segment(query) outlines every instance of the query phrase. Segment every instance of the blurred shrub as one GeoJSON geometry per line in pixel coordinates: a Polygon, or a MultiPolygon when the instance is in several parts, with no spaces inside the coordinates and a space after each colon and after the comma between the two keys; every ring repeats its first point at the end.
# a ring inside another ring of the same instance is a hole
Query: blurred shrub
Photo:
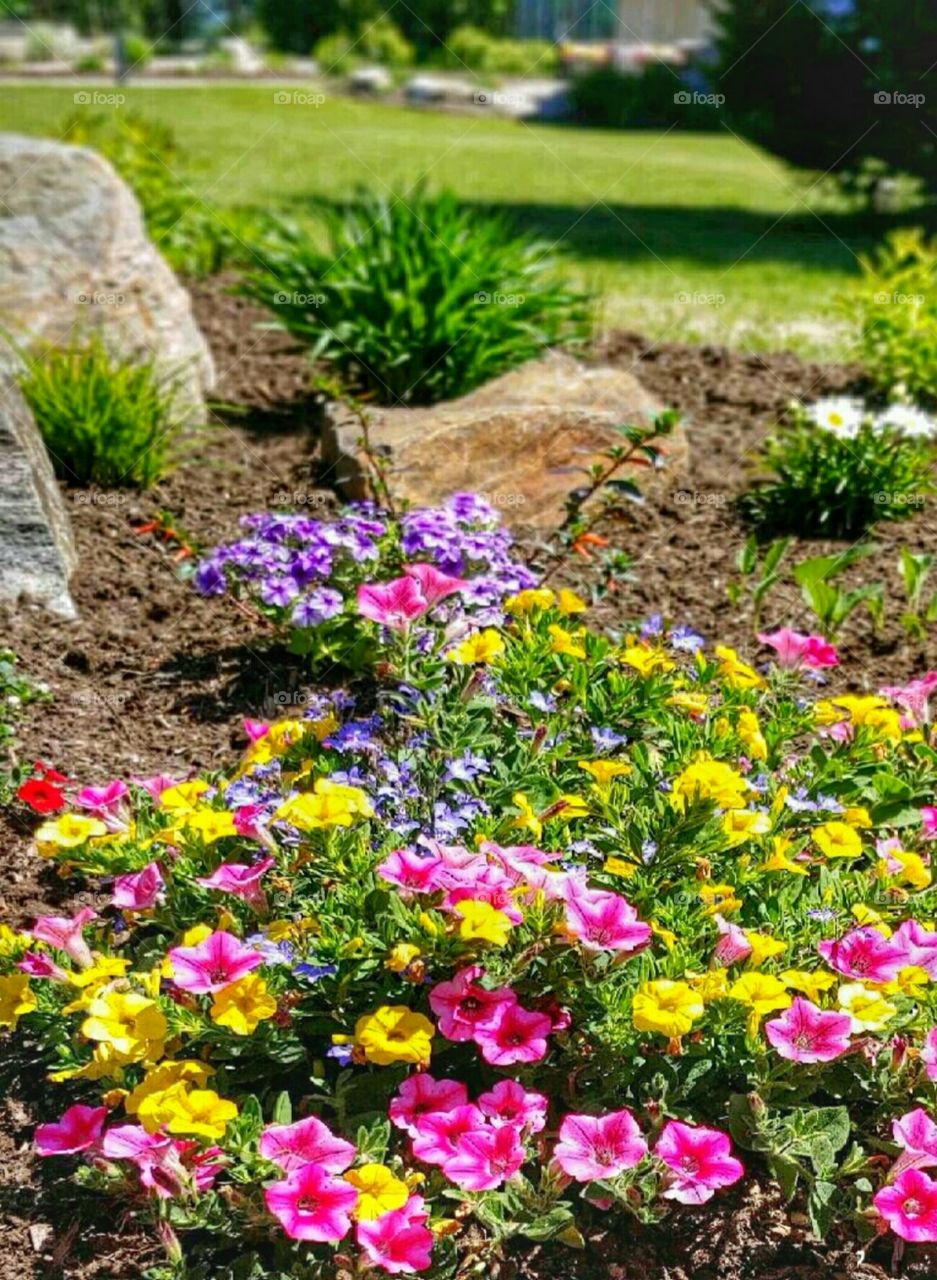
{"type": "Polygon", "coordinates": [[[845,305],[854,322],[856,337],[866,371],[875,388],[886,395],[897,389],[905,391],[910,397],[937,403],[937,238],[928,242],[920,228],[893,231],[872,256],[860,259],[863,273],[859,287],[845,299],[845,305]]]}
{"type": "Polygon", "coordinates": [[[448,66],[458,69],[467,68],[480,73],[512,75],[551,75],[558,67],[558,51],[555,45],[543,40],[522,40],[496,36],[476,26],[465,24],[453,30],[446,42],[443,59],[448,66]]]}
{"type": "Polygon", "coordinates": [[[308,344],[311,356],[330,360],[355,388],[366,390],[381,403],[430,403],[464,393],[558,342],[584,337],[588,323],[587,301],[557,280],[545,246],[516,235],[507,220],[461,204],[450,193],[431,197],[421,186],[402,198],[378,197],[365,192],[355,204],[327,213],[328,248],[323,249],[304,232],[289,233],[267,253],[267,269],[247,276],[244,290],[274,311],[280,325],[308,344]]]}
{"type": "Polygon", "coordinates": [[[32,357],[17,381],[44,439],[56,474],[68,483],[147,488],[164,476],[171,466],[174,441],[181,424],[179,381],[160,372],[153,361],[124,364],[109,351],[101,335],[75,340],[67,347],[49,347],[32,357]]]}

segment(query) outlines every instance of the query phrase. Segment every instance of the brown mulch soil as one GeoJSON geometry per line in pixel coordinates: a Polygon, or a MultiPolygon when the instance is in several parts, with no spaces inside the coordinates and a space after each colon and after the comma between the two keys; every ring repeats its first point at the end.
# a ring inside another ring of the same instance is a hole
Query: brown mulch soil
{"type": "MultiPolygon", "coordinates": [[[[222,764],[244,744],[242,717],[276,714],[276,691],[303,687],[304,671],[258,624],[223,601],[197,599],[173,557],[180,538],[202,548],[233,536],[239,516],[275,505],[303,506],[326,515],[337,503],[316,458],[321,408],[308,362],[284,336],[257,328],[264,314],[228,291],[229,281],[193,285],[194,307],[217,360],[219,409],[170,478],[146,495],[65,490],[81,561],[72,589],[82,620],[56,626],[41,612],[25,606],[0,613],[0,630],[26,673],[48,684],[55,700],[30,706],[19,734],[22,760],[43,759],[87,783],[159,771],[181,774],[222,764]],[[136,530],[162,511],[180,537],[172,543],[136,530]]],[[[787,354],[755,356],[715,348],[649,344],[634,334],[611,334],[598,346],[595,357],[631,368],[662,401],[681,410],[690,424],[692,472],[659,502],[605,521],[600,532],[634,557],[634,576],[594,610],[594,623],[618,628],[655,610],[754,656],[750,610],[725,597],[743,534],[730,502],[746,485],[748,457],[791,399],[837,392],[857,383],[857,368],[810,366],[787,354]]],[[[584,1254],[527,1244],[500,1268],[505,1279],[540,1280],[549,1275],[608,1280],[819,1280],[822,1276],[866,1280],[892,1274],[889,1246],[878,1243],[868,1264],[851,1240],[818,1245],[780,1203],[775,1192],[752,1181],[743,1189],[675,1219],[664,1234],[636,1227],[593,1235],[584,1254]]],[[[73,1280],[135,1280],[157,1255],[151,1241],[128,1220],[77,1226],[81,1200],[29,1158],[29,1100],[8,1099],[0,1113],[0,1275],[6,1280],[61,1276],[73,1280]]],[[[934,643],[912,644],[893,620],[875,637],[864,614],[846,625],[837,687],[876,688],[937,666],[934,643]]],[[[27,922],[42,908],[65,901],[69,889],[28,856],[29,823],[21,812],[0,813],[5,866],[0,886],[0,920],[27,922]]],[[[930,505],[911,521],[875,531],[880,549],[851,576],[886,580],[896,602],[898,548],[937,551],[937,515],[930,505]]],[[[763,622],[811,627],[794,588],[786,586],[768,601],[763,622]]],[[[937,1275],[937,1265],[913,1252],[898,1269],[921,1280],[937,1275]]],[[[595,575],[596,565],[575,561],[561,576],[581,590],[595,575]]],[[[791,551],[791,561],[831,549],[832,544],[809,543],[791,551]]],[[[536,541],[520,530],[522,545],[533,549],[536,541]]]]}

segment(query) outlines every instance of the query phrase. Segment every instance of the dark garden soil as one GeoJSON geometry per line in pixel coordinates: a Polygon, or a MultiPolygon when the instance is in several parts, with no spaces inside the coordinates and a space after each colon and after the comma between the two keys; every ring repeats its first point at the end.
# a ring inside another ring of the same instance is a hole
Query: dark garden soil
{"type": "MultiPolygon", "coordinates": [[[[238,516],[274,505],[303,506],[325,516],[337,503],[316,458],[321,409],[305,358],[283,336],[256,328],[264,315],[217,281],[192,287],[196,311],[218,363],[220,408],[168,480],[147,495],[66,489],[81,564],[73,585],[81,621],[57,626],[28,606],[0,614],[0,632],[26,672],[49,686],[53,699],[30,706],[20,731],[20,759],[43,759],[86,783],[163,770],[179,775],[228,761],[245,742],[242,718],[278,714],[278,693],[304,687],[303,672],[256,620],[223,602],[196,598],[176,558],[181,542],[205,548],[234,534],[238,516]],[[160,513],[176,538],[144,530],[160,513]]],[[[715,348],[649,344],[633,334],[611,334],[598,345],[595,357],[631,368],[661,400],[681,410],[691,425],[692,473],[653,507],[633,507],[598,530],[634,557],[634,580],[622,583],[593,613],[594,624],[620,628],[655,611],[755,656],[750,611],[725,597],[743,534],[730,500],[745,487],[752,452],[790,399],[835,392],[857,383],[859,369],[807,365],[790,355],[758,356],[715,348]]],[[[852,1239],[817,1245],[771,1190],[752,1182],[705,1208],[676,1216],[664,1232],[638,1227],[593,1235],[584,1252],[524,1245],[499,1270],[503,1279],[623,1280],[864,1280],[896,1273],[934,1280],[937,1261],[917,1250],[892,1268],[890,1245],[878,1242],[866,1260],[852,1239]]],[[[82,1197],[29,1159],[30,1098],[7,1099],[0,1114],[0,1277],[4,1280],[135,1280],[160,1254],[129,1216],[102,1222],[83,1210],[82,1197]]],[[[832,681],[840,688],[869,689],[937,667],[937,642],[910,643],[895,620],[875,637],[864,614],[848,623],[841,641],[843,664],[832,681]]],[[[0,814],[0,920],[27,922],[43,907],[76,901],[72,890],[28,856],[30,820],[13,810],[0,814]]],[[[886,580],[895,619],[900,611],[899,547],[937,552],[937,508],[932,503],[909,522],[876,530],[877,552],[853,571],[853,580],[886,580]]],[[[792,586],[768,599],[763,622],[812,628],[792,586]]],[[[596,576],[596,563],[577,559],[558,575],[584,592],[596,576]]],[[[791,561],[831,549],[812,542],[791,550],[791,561]]],[[[536,552],[536,540],[520,531],[524,549],[536,552]]]]}

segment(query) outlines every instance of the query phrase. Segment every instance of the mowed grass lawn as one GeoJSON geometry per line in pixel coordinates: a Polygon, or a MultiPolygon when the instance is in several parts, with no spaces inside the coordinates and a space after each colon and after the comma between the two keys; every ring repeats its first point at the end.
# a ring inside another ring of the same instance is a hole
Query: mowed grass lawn
{"type": "Polygon", "coordinates": [[[311,213],[317,201],[347,197],[360,185],[401,193],[424,174],[432,185],[451,187],[465,200],[509,210],[521,226],[566,253],[572,277],[600,295],[600,324],[638,330],[655,339],[713,340],[758,350],[791,347],[807,355],[849,357],[852,338],[834,303],[858,273],[857,254],[871,247],[897,219],[847,213],[831,192],[726,131],[713,134],[618,132],[526,124],[483,115],[448,114],[327,95],[322,106],[303,102],[317,87],[278,83],[244,86],[126,87],[124,108],[75,105],[76,81],[61,86],[9,84],[0,88],[0,129],[55,136],[70,112],[138,109],[171,125],[187,155],[187,184],[194,200],[311,213]]]}

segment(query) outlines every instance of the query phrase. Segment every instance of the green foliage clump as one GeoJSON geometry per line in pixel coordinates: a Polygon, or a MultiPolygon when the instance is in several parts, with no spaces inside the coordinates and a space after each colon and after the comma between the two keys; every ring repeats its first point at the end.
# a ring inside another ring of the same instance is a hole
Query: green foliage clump
{"type": "Polygon", "coordinates": [[[18,383],[45,441],[57,476],[68,482],[86,485],[148,488],[166,474],[171,466],[175,439],[182,424],[179,378],[163,375],[152,361],[133,364],[119,362],[98,334],[86,340],[75,339],[68,347],[51,347],[29,362],[18,383]]]}
{"type": "Polygon", "coordinates": [[[875,419],[864,412],[861,403],[840,399],[816,403],[810,416],[800,409],[766,441],[761,459],[771,477],[744,493],[739,504],[744,517],[764,536],[790,532],[806,536],[855,537],[879,521],[906,519],[924,506],[926,496],[933,491],[933,446],[929,436],[911,436],[888,419],[899,411],[885,411],[875,419]],[[837,420],[835,430],[819,425],[825,415],[837,420]]]}
{"type": "Polygon", "coordinates": [[[913,398],[937,403],[937,239],[928,241],[921,229],[894,230],[875,254],[862,259],[863,274],[861,285],[844,303],[853,319],[864,367],[875,389],[888,395],[898,388],[913,398]]]}
{"type": "Polygon", "coordinates": [[[328,244],[324,249],[304,231],[286,229],[278,242],[268,245],[264,269],[247,275],[245,292],[273,310],[280,325],[307,344],[312,358],[326,358],[357,389],[363,389],[381,403],[430,403],[462,394],[557,343],[583,338],[587,332],[589,312],[585,298],[557,280],[546,247],[516,234],[506,219],[463,205],[451,194],[431,195],[419,186],[401,199],[362,193],[355,203],[326,213],[328,244]]]}
{"type": "Polygon", "coordinates": [[[23,768],[15,761],[14,752],[16,741],[16,723],[22,713],[23,708],[29,703],[49,696],[45,687],[26,676],[17,667],[17,658],[11,650],[0,647],[0,804],[9,804],[17,785],[26,777],[23,768]]]}
{"type": "Polygon", "coordinates": [[[695,95],[687,89],[674,70],[655,61],[638,72],[624,72],[612,66],[599,66],[586,71],[574,78],[571,89],[571,107],[577,122],[594,127],[615,128],[678,128],[690,130],[715,129],[719,127],[720,109],[709,95],[695,95]]]}
{"type": "Polygon", "coordinates": [[[60,134],[66,141],[98,150],[130,186],[141,205],[148,234],[175,271],[198,278],[253,259],[255,241],[260,241],[269,229],[269,217],[244,209],[222,211],[198,199],[191,189],[186,160],[170,128],[133,111],[126,112],[76,113],[66,120],[60,134]]]}

